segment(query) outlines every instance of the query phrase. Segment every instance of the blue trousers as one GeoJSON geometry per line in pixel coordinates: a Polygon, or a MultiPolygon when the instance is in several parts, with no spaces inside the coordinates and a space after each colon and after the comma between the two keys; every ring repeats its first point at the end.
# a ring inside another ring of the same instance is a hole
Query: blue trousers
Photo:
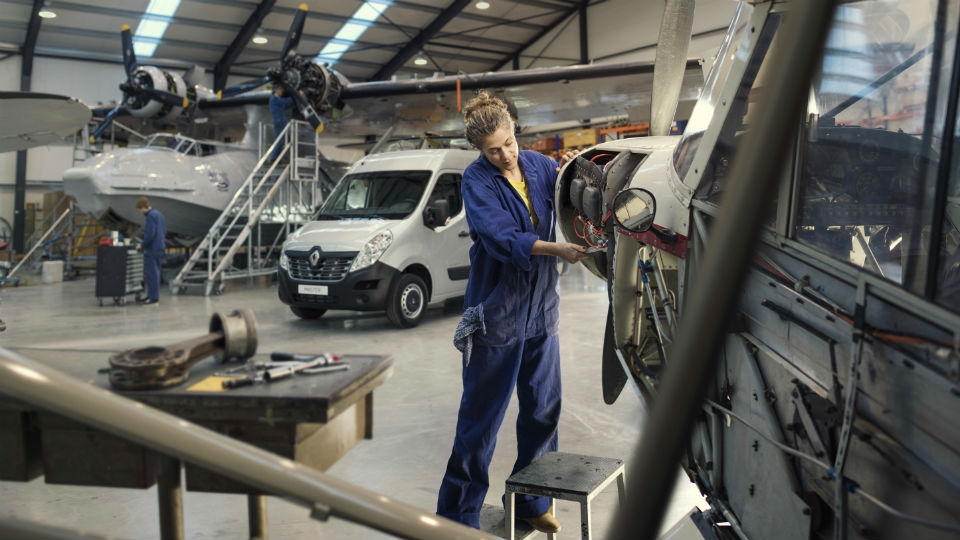
{"type": "Polygon", "coordinates": [[[147,297],[149,300],[158,301],[159,297],[160,277],[163,254],[153,254],[144,252],[143,256],[144,262],[144,279],[147,291],[147,297]]]}
{"type": "MultiPolygon", "coordinates": [[[[513,474],[544,454],[558,449],[558,428],[561,406],[561,385],[558,337],[554,335],[520,340],[507,347],[487,347],[474,344],[469,363],[463,367],[463,394],[460,405],[454,445],[438,495],[437,514],[479,529],[480,512],[489,485],[488,470],[493,454],[499,429],[515,386],[519,403],[519,413],[516,425],[518,448],[513,474]]],[[[516,517],[536,517],[548,511],[550,499],[517,494],[515,501],[516,517]]]]}

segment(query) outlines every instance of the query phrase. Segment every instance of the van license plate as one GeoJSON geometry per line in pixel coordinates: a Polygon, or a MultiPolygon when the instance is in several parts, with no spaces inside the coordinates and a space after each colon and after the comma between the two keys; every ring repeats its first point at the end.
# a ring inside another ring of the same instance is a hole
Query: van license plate
{"type": "Polygon", "coordinates": [[[326,296],[328,293],[328,286],[322,286],[308,285],[298,284],[298,293],[301,294],[315,295],[326,296]]]}

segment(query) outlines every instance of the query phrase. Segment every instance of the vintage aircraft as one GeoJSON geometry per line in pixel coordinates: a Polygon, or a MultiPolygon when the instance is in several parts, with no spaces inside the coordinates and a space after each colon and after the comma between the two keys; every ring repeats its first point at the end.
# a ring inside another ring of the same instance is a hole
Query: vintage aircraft
{"type": "MultiPolygon", "coordinates": [[[[602,248],[586,265],[609,284],[610,304],[602,371],[604,399],[612,404],[628,381],[653,412],[637,459],[655,456],[675,432],[683,457],[637,469],[644,488],[660,498],[673,481],[671,464],[680,463],[712,507],[695,515],[701,538],[955,538],[960,532],[960,422],[953,413],[960,386],[960,175],[952,154],[958,146],[958,1],[859,0],[833,3],[767,0],[740,3],[683,136],[632,139],[602,144],[588,150],[561,171],[556,193],[562,232],[571,241],[602,248]],[[773,109],[800,65],[786,60],[823,50],[810,62],[812,77],[795,85],[797,116],[773,109]],[[760,242],[740,273],[731,248],[757,229],[760,242]],[[757,125],[781,135],[786,151],[763,155],[766,132],[756,134],[757,125]],[[702,350],[700,365],[690,360],[707,336],[695,330],[714,326],[719,349],[702,350]],[[742,283],[729,314],[714,302],[742,283]],[[757,214],[758,228],[735,229],[739,214],[757,214]],[[746,206],[763,182],[779,182],[752,207],[746,206]],[[767,164],[772,174],[753,185],[746,184],[753,171],[767,164]],[[817,11],[826,24],[797,28],[817,11]],[[689,409],[692,432],[675,428],[689,409]],[[653,478],[657,466],[667,471],[664,486],[653,478]]],[[[649,537],[657,527],[631,528],[626,517],[610,537],[649,537]]]]}
{"type": "MultiPolygon", "coordinates": [[[[130,203],[145,194],[166,214],[171,233],[195,237],[203,234],[257,163],[255,128],[258,123],[270,124],[265,108],[271,92],[256,90],[266,84],[281,85],[294,100],[300,116],[322,133],[342,137],[396,137],[462,134],[462,119],[458,111],[463,93],[487,88],[514,105],[519,122],[529,126],[560,122],[574,126],[600,118],[627,117],[627,108],[649,103],[654,65],[648,62],[572,66],[438,77],[416,80],[351,83],[334,70],[295,53],[307,14],[303,5],[295,16],[282,51],[281,66],[268,69],[266,76],[227,88],[219,95],[192,83],[195,77],[183,76],[148,66],[139,66],[131,48],[129,27],[121,33],[127,79],[121,86],[123,98],[106,116],[93,136],[98,138],[117,115],[124,111],[133,115],[165,121],[201,113],[212,117],[242,107],[246,114],[246,134],[239,145],[169,134],[152,137],[143,148],[118,149],[93,158],[64,173],[65,190],[76,197],[82,209],[100,216],[109,215],[127,222],[140,223],[142,219],[130,203]]],[[[682,99],[691,102],[697,98],[702,81],[702,69],[698,61],[682,58],[682,99]]],[[[338,179],[336,163],[328,167],[330,184],[338,179]]]]}

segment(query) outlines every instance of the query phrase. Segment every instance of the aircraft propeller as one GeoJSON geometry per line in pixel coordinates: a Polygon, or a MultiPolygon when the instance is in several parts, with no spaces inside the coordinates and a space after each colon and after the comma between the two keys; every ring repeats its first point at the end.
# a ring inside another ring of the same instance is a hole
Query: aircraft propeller
{"type": "Polygon", "coordinates": [[[327,83],[324,70],[320,70],[321,77],[311,77],[304,75],[318,68],[308,59],[298,55],[296,51],[302,35],[308,9],[305,3],[299,6],[295,14],[281,51],[280,68],[270,68],[265,76],[236,84],[223,90],[221,94],[225,98],[247,92],[269,83],[282,87],[286,95],[292,97],[303,118],[319,131],[322,127],[322,121],[307,96],[315,93],[313,88],[303,88],[304,84],[309,77],[313,83],[318,79],[322,86],[319,93],[322,100],[327,83]]]}
{"type": "MultiPolygon", "coordinates": [[[[686,68],[688,51],[691,40],[694,11],[694,0],[666,0],[659,35],[655,59],[651,103],[651,116],[649,132],[650,136],[664,136],[669,135],[679,100],[686,68]]],[[[607,316],[604,349],[602,360],[602,388],[604,401],[609,404],[614,403],[624,387],[627,375],[621,368],[615,352],[616,348],[613,330],[612,309],[607,316]]]]}
{"type": "Polygon", "coordinates": [[[651,136],[664,136],[669,134],[676,111],[683,81],[692,31],[694,12],[694,0],[666,0],[656,53],[651,101],[651,118],[649,132],[651,136]]]}
{"type": "Polygon", "coordinates": [[[91,135],[91,141],[95,141],[110,125],[117,114],[125,107],[143,108],[150,100],[172,107],[188,108],[191,103],[190,98],[171,92],[157,89],[154,82],[148,74],[137,69],[138,65],[134,50],[131,30],[129,25],[124,25],[121,30],[123,65],[128,79],[119,85],[122,92],[121,98],[116,106],[105,116],[103,121],[91,135]]]}

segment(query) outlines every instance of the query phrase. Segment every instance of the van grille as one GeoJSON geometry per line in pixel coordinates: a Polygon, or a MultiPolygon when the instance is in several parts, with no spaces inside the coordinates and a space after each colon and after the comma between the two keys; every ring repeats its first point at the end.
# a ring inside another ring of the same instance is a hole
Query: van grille
{"type": "Polygon", "coordinates": [[[309,261],[309,254],[294,254],[287,252],[291,278],[304,281],[327,282],[341,281],[346,275],[357,253],[329,255],[322,255],[316,268],[311,267],[309,261]]]}

